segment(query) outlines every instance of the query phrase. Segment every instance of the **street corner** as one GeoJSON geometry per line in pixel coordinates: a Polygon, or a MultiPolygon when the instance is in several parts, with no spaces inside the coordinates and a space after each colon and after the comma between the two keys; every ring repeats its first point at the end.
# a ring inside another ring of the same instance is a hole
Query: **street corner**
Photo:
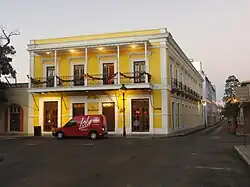
{"type": "Polygon", "coordinates": [[[240,145],[238,146],[234,146],[234,148],[237,152],[240,157],[246,164],[250,169],[250,146],[240,145]]]}

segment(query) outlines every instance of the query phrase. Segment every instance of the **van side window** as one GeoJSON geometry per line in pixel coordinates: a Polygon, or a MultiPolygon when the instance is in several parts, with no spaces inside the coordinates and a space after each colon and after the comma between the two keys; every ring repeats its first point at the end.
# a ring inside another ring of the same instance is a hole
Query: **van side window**
{"type": "Polygon", "coordinates": [[[63,127],[72,127],[77,125],[77,121],[73,119],[72,119],[63,127]]]}

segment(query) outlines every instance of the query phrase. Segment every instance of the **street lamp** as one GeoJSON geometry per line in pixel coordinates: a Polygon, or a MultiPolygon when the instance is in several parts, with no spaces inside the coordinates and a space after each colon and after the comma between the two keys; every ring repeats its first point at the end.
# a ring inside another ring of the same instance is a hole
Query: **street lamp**
{"type": "Polygon", "coordinates": [[[127,89],[125,85],[123,83],[120,89],[122,92],[123,107],[123,136],[125,137],[126,136],[126,132],[125,119],[125,93],[127,89]]]}

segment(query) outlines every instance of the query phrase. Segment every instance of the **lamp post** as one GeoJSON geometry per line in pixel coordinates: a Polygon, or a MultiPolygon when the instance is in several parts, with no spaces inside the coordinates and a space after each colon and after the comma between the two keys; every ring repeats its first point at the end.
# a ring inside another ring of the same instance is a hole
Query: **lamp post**
{"type": "Polygon", "coordinates": [[[125,119],[125,92],[127,89],[125,85],[123,83],[120,89],[122,92],[123,107],[123,136],[125,137],[126,136],[126,132],[125,119]]]}

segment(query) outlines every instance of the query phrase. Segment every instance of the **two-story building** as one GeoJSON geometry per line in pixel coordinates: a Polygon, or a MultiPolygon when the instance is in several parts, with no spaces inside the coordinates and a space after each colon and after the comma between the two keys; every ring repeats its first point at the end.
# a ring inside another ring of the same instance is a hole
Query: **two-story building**
{"type": "Polygon", "coordinates": [[[29,114],[29,128],[32,134],[33,126],[41,126],[42,132],[50,132],[53,128],[63,126],[72,116],[86,114],[103,114],[107,117],[109,133],[122,133],[124,123],[128,134],[167,134],[172,131],[193,126],[200,125],[200,103],[202,92],[202,78],[170,34],[166,29],[147,30],[102,34],[34,40],[27,45],[30,56],[29,91],[29,103],[30,107],[29,114]]]}

